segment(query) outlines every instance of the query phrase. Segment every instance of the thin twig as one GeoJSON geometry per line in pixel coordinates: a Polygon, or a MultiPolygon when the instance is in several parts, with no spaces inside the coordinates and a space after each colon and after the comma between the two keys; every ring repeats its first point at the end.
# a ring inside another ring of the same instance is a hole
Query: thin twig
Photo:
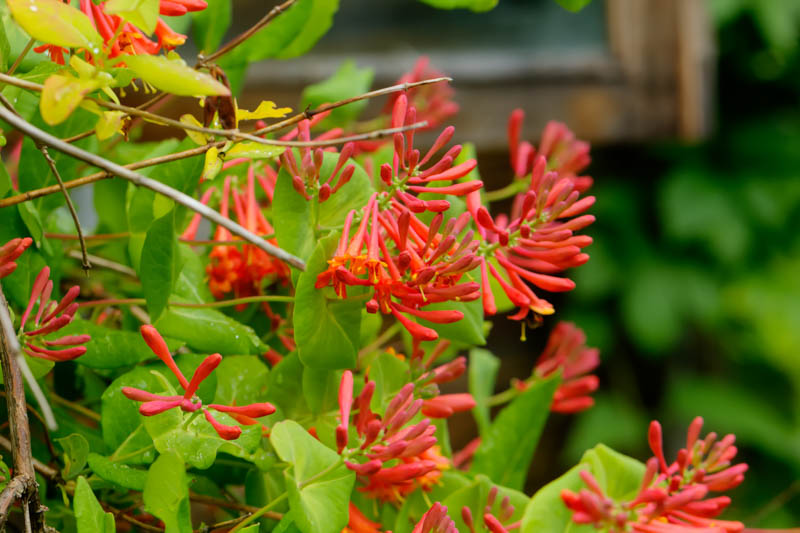
{"type": "MultiPolygon", "coordinates": [[[[32,457],[32,463],[34,471],[37,472],[49,480],[58,480],[60,475],[57,470],[44,463],[32,457]]],[[[0,446],[11,452],[14,452],[15,448],[11,441],[0,435],[0,446]]]]}
{"type": "MultiPolygon", "coordinates": [[[[204,127],[182,122],[142,110],[93,97],[83,98],[105,108],[124,112],[133,116],[139,116],[149,121],[162,125],[195,132],[222,137],[232,140],[245,140],[269,146],[296,147],[320,147],[333,146],[351,142],[374,139],[407,131],[427,127],[426,121],[400,127],[383,129],[361,134],[318,141],[291,141],[267,139],[255,135],[234,130],[226,130],[204,127]]],[[[3,74],[0,74],[0,82],[31,90],[40,91],[44,89],[42,85],[3,74]]],[[[52,147],[52,143],[47,143],[52,147]]]]}
{"type": "Polygon", "coordinates": [[[19,66],[30,50],[35,42],[35,38],[31,38],[28,42],[25,47],[18,56],[7,72],[9,76],[13,74],[18,66],[19,66]]]}
{"type": "Polygon", "coordinates": [[[214,223],[222,226],[237,235],[257,246],[268,254],[302,270],[306,268],[303,260],[265,241],[253,233],[193,198],[169,186],[123,167],[104,158],[63,141],[16,116],[5,108],[0,107],[0,118],[30,137],[66,154],[88,163],[136,184],[150,189],[200,214],[214,223]]]}
{"type": "Polygon", "coordinates": [[[76,211],[70,196],[66,188],[54,161],[50,155],[46,146],[40,144],[38,148],[46,160],[52,172],[56,179],[63,194],[74,223],[81,249],[81,264],[82,268],[87,275],[92,268],[83,235],[83,231],[76,211]]]}
{"type": "MultiPolygon", "coordinates": [[[[44,434],[45,442],[51,457],[56,457],[57,453],[54,448],[52,442],[46,422],[44,418],[33,406],[26,402],[26,407],[29,413],[30,413],[40,422],[44,429],[44,434]]],[[[7,393],[3,391],[0,391],[0,396],[7,398],[7,393]]]]}
{"type": "MultiPolygon", "coordinates": [[[[137,274],[135,270],[125,265],[91,254],[86,254],[87,259],[91,260],[96,265],[119,273],[125,275],[133,277],[137,277],[137,274]]],[[[76,250],[72,250],[68,252],[68,256],[75,259],[82,259],[84,255],[76,250]]]]}
{"type": "Polygon", "coordinates": [[[414,82],[399,84],[375,90],[356,96],[344,99],[336,102],[323,104],[312,110],[306,110],[282,121],[262,128],[251,133],[254,135],[260,135],[280,130],[321,113],[358,101],[407,90],[415,87],[443,82],[450,82],[453,78],[445,77],[438,77],[414,82]]]}
{"type": "MultiPolygon", "coordinates": [[[[192,308],[209,308],[228,307],[251,303],[274,302],[284,302],[288,303],[294,301],[294,297],[290,296],[272,295],[266,295],[262,296],[256,296],[236,298],[205,303],[175,302],[168,302],[167,307],[192,308]]],[[[135,305],[145,305],[147,301],[143,298],[125,298],[123,299],[104,299],[81,302],[77,307],[82,308],[104,306],[135,305]]]]}
{"type": "MultiPolygon", "coordinates": [[[[124,165],[124,168],[131,170],[136,170],[165,163],[171,162],[203,154],[213,147],[219,148],[225,145],[227,141],[220,141],[202,146],[137,162],[124,165]]],[[[6,207],[41,197],[59,192],[59,187],[55,185],[29,191],[13,196],[0,199],[0,208],[6,207]]],[[[94,182],[113,177],[113,173],[105,171],[101,171],[79,178],[65,182],[65,187],[69,189],[89,184],[94,182]]],[[[125,237],[130,236],[125,233],[125,237]]]]}
{"type": "Polygon", "coordinates": [[[97,422],[101,422],[101,415],[81,405],[66,399],[52,392],[50,396],[54,402],[83,415],[97,422]]]}
{"type": "MultiPolygon", "coordinates": [[[[252,135],[259,135],[280,130],[320,113],[358,101],[405,90],[422,85],[451,81],[451,78],[439,77],[412,83],[400,84],[368,92],[361,95],[322,105],[312,110],[307,110],[280,122],[255,131],[252,135]]],[[[206,145],[126,165],[126,169],[135,170],[203,154],[211,148],[220,148],[225,145],[227,141],[218,141],[206,145]]],[[[0,199],[0,208],[16,204],[58,192],[58,186],[50,186],[29,191],[13,196],[0,199]]],[[[85,185],[112,177],[109,172],[98,172],[86,176],[65,182],[65,187],[69,189],[85,185]]]]}
{"type": "Polygon", "coordinates": [[[198,65],[206,65],[234,49],[272,21],[276,17],[293,5],[298,0],[286,0],[285,2],[274,7],[261,19],[250,28],[227,43],[215,52],[205,57],[202,56],[198,58],[198,65]]]}
{"type": "MultiPolygon", "coordinates": [[[[92,266],[88,259],[85,241],[83,237],[83,231],[76,211],[70,196],[65,187],[62,179],[54,161],[48,152],[47,147],[36,141],[36,146],[46,161],[50,169],[57,181],[60,189],[64,197],[75,226],[80,244],[82,253],[82,268],[87,275],[92,266]]],[[[22,118],[11,103],[5,96],[0,93],[0,103],[17,116],[22,118]]]]}

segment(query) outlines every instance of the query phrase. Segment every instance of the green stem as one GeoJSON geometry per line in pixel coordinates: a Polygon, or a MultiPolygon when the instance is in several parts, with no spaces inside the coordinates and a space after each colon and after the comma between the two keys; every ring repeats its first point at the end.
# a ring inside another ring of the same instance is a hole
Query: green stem
{"type": "Polygon", "coordinates": [[[485,192],[484,198],[486,202],[493,202],[509,198],[519,193],[524,188],[525,182],[520,180],[514,180],[505,187],[492,191],[485,192]]]}
{"type": "Polygon", "coordinates": [[[488,399],[487,404],[489,407],[493,407],[499,405],[509,402],[518,396],[521,392],[516,387],[512,387],[504,391],[496,394],[492,396],[488,399]]]}
{"type": "MultiPolygon", "coordinates": [[[[264,295],[238,298],[204,303],[170,302],[167,306],[186,308],[214,308],[235,306],[242,304],[266,302],[293,302],[295,298],[291,296],[273,295],[264,295]]],[[[128,298],[126,299],[107,299],[87,301],[79,304],[80,308],[90,307],[116,305],[142,305],[146,304],[145,298],[128,298]]]]}
{"type": "Polygon", "coordinates": [[[230,533],[235,533],[265,514],[285,499],[287,498],[288,492],[284,492],[274,500],[251,515],[230,530],[230,533]]]}
{"type": "Polygon", "coordinates": [[[372,342],[358,351],[360,356],[368,354],[373,351],[380,348],[384,344],[393,338],[401,329],[401,325],[399,322],[395,322],[385,330],[372,342]]]}
{"type": "Polygon", "coordinates": [[[31,38],[25,47],[12,65],[8,70],[7,75],[12,75],[16,69],[29,52],[35,42],[35,38],[31,38]]]}

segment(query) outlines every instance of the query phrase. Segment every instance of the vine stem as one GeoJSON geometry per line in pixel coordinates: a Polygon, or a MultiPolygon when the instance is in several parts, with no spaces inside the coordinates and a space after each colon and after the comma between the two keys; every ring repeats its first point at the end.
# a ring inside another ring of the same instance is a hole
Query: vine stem
{"type": "Polygon", "coordinates": [[[6,399],[10,429],[14,477],[7,487],[0,494],[0,510],[0,530],[4,527],[9,506],[16,500],[22,500],[23,506],[31,520],[31,529],[37,533],[45,531],[44,508],[40,503],[33,462],[24,386],[20,369],[20,360],[24,361],[2,289],[0,285],[0,365],[2,365],[4,386],[7,394],[6,399]]]}
{"type": "Polygon", "coordinates": [[[267,242],[248,230],[193,198],[171,187],[121,166],[97,155],[65,142],[44,131],[15,115],[5,107],[0,107],[0,118],[25,134],[40,142],[66,154],[81,160],[134,183],[139,186],[143,186],[171,199],[208,219],[215,224],[220,225],[258,247],[268,254],[281,260],[301,270],[305,270],[305,261],[267,242]]]}
{"type": "MultiPolygon", "coordinates": [[[[187,308],[212,308],[236,306],[242,304],[268,302],[293,302],[295,297],[276,295],[264,295],[238,298],[205,303],[173,302],[169,302],[167,306],[187,308]]],[[[80,308],[120,305],[145,305],[147,301],[143,298],[128,298],[126,299],[105,299],[82,302],[77,306],[80,308]]]]}
{"type": "MultiPolygon", "coordinates": [[[[255,131],[253,135],[259,135],[276,131],[286,128],[314,115],[358,101],[405,90],[428,84],[451,81],[451,78],[441,77],[410,83],[400,84],[368,92],[361,95],[322,105],[312,110],[307,110],[280,122],[255,131]]],[[[227,141],[217,141],[206,145],[125,165],[129,170],[135,170],[203,154],[212,148],[222,148],[227,141]]],[[[58,192],[60,187],[55,185],[29,191],[13,196],[0,199],[0,208],[20,203],[58,192]]],[[[110,172],[101,171],[79,178],[65,182],[65,187],[69,189],[81,186],[112,177],[110,172]]],[[[72,138],[64,140],[71,143],[72,138]]]]}
{"type": "Polygon", "coordinates": [[[288,492],[284,492],[265,506],[261,508],[242,521],[232,529],[229,531],[232,533],[239,531],[247,525],[264,515],[279,503],[288,497],[288,492]]]}
{"type": "Polygon", "coordinates": [[[379,89],[332,103],[323,104],[312,110],[307,110],[282,121],[262,128],[253,132],[254,135],[260,135],[280,130],[297,123],[305,119],[309,119],[315,115],[355,102],[380,96],[408,90],[415,87],[443,82],[449,82],[453,79],[449,77],[438,77],[429,79],[395,85],[379,89]]]}
{"type": "MultiPolygon", "coordinates": [[[[416,129],[427,127],[426,121],[400,127],[373,131],[368,133],[318,141],[288,141],[267,139],[237,130],[227,130],[204,127],[182,122],[140,109],[123,105],[93,97],[83,98],[105,108],[124,112],[132,116],[138,116],[160,125],[173,127],[178,129],[222,137],[232,140],[245,140],[269,146],[292,147],[320,147],[333,146],[350,142],[372,139],[416,129]]],[[[0,82],[30,90],[42,92],[42,85],[3,74],[0,74],[0,82]]]]}
{"type": "Polygon", "coordinates": [[[35,43],[35,38],[31,38],[26,45],[7,72],[8,76],[12,75],[21,63],[35,43]]]}

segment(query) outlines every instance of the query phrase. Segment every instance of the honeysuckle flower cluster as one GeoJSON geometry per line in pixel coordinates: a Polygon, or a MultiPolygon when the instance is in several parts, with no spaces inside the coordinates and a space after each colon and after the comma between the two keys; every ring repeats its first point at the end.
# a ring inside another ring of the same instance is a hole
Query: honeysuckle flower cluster
{"type": "Polygon", "coordinates": [[[731,464],[737,452],[734,436],[729,434],[721,439],[713,432],[700,439],[703,418],[697,416],[689,426],[685,448],[679,450],[674,462],[667,464],[664,454],[661,425],[656,421],[651,422],[648,437],[649,445],[654,455],[648,462],[638,495],[630,502],[615,502],[606,495],[590,472],[582,471],[581,476],[587,487],[577,493],[564,489],[560,495],[572,514],[573,521],[580,524],[591,524],[612,532],[633,531],[641,533],[678,533],[692,531],[731,533],[740,531],[745,527],[741,522],[722,520],[717,518],[732,501],[726,496],[707,497],[713,492],[723,492],[733,489],[741,483],[748,467],[745,463],[731,464]]]}
{"type": "Polygon", "coordinates": [[[86,353],[85,343],[90,342],[90,336],[86,334],[74,335],[66,335],[57,339],[51,340],[44,338],[72,322],[79,305],[74,301],[80,292],[80,287],[76,285],[69,289],[59,303],[50,299],[54,286],[50,276],[50,268],[46,266],[38,273],[33,284],[28,305],[21,317],[20,330],[20,339],[23,344],[23,351],[30,356],[56,362],[72,360],[86,353]],[[38,307],[35,315],[31,315],[38,301],[38,307]],[[24,330],[29,325],[28,331],[24,330]]]}
{"type": "Polygon", "coordinates": [[[427,490],[437,481],[442,470],[449,468],[449,461],[439,453],[436,447],[435,427],[427,417],[414,424],[408,424],[421,411],[424,402],[420,399],[414,399],[414,383],[407,383],[389,402],[382,417],[372,411],[370,405],[376,386],[374,381],[368,380],[357,397],[353,398],[353,374],[348,370],[343,373],[339,390],[339,424],[336,428],[336,440],[339,453],[346,457],[361,457],[364,463],[345,460],[347,467],[355,472],[362,485],[358,490],[382,501],[400,501],[417,487],[427,490]],[[354,403],[358,411],[354,416],[355,440],[350,432],[351,412],[354,403]],[[352,440],[356,441],[355,447],[349,447],[352,440]]]}
{"type": "MultiPolygon", "coordinates": [[[[570,322],[560,322],[552,331],[545,347],[536,364],[534,371],[534,378],[545,378],[559,372],[562,380],[554,395],[551,411],[562,413],[576,413],[594,406],[594,399],[589,395],[599,387],[599,378],[590,373],[600,364],[599,349],[587,347],[585,333],[570,322]]],[[[522,391],[529,386],[528,381],[516,381],[516,386],[522,391]]]]}
{"type": "Polygon", "coordinates": [[[447,515],[447,507],[436,501],[431,507],[421,518],[414,528],[412,533],[458,533],[454,521],[447,515]]]}
{"type": "MultiPolygon", "coordinates": [[[[184,43],[187,37],[174,31],[159,16],[155,29],[156,41],[147,38],[142,30],[116,15],[105,13],[106,2],[95,3],[91,0],[80,0],[79,8],[89,19],[103,39],[108,57],[113,58],[123,55],[157,54],[161,50],[171,50],[184,43]]],[[[159,0],[159,14],[169,16],[179,16],[191,12],[204,10],[208,4],[203,0],[159,0]]],[[[65,48],[49,44],[45,44],[33,49],[38,53],[49,53],[51,60],[61,65],[65,64],[64,54],[70,52],[65,48]]],[[[87,59],[93,59],[87,55],[87,59]]]]}
{"type": "Polygon", "coordinates": [[[528,187],[514,197],[511,212],[493,217],[481,203],[479,192],[471,193],[467,199],[468,208],[477,226],[482,245],[480,249],[483,304],[486,314],[491,315],[498,312],[490,284],[490,276],[494,278],[510,301],[520,310],[509,318],[517,320],[525,319],[532,311],[536,316],[553,314],[554,310],[550,303],[536,295],[531,285],[549,292],[571,291],[576,286],[572,280],[552,275],[586,263],[590,257],[581,250],[593,242],[590,236],[574,234],[594,222],[594,216],[583,213],[596,201],[592,195],[581,198],[581,193],[592,181],[576,177],[574,172],[583,168],[584,158],[575,156],[582,164],[573,163],[571,158],[554,163],[543,154],[555,157],[588,151],[588,145],[577,141],[557,126],[547,126],[539,153],[530,143],[518,143],[522,114],[519,110],[512,113],[509,129],[510,135],[512,168],[516,174],[531,172],[528,187]]]}
{"type": "Polygon", "coordinates": [[[212,414],[211,410],[228,414],[238,422],[244,425],[255,425],[259,423],[256,419],[275,413],[275,407],[268,402],[248,404],[243,406],[212,404],[204,407],[202,400],[195,395],[201,384],[216,368],[222,360],[222,356],[218,353],[207,356],[196,369],[191,380],[187,380],[175,362],[165,341],[154,327],[145,325],[140,328],[142,337],[153,352],[169,369],[177,379],[184,391],[183,395],[168,396],[157,394],[131,387],[122,387],[122,392],[127,398],[142,403],[138,411],[145,416],[152,416],[177,407],[183,412],[192,413],[200,410],[221,439],[234,440],[240,436],[242,431],[240,427],[219,423],[212,414]]]}
{"type": "Polygon", "coordinates": [[[12,239],[0,247],[0,279],[13,273],[17,267],[16,261],[25,250],[29,247],[32,242],[31,238],[28,237],[24,238],[18,238],[12,239]]]}

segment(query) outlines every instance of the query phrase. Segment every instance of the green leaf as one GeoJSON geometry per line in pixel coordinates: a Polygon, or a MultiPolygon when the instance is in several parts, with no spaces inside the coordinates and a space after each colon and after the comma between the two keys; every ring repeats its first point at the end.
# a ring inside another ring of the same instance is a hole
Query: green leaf
{"type": "Polygon", "coordinates": [[[43,42],[63,47],[70,48],[74,47],[87,48],[94,54],[98,53],[103,41],[88,17],[77,9],[58,0],[6,0],[7,5],[15,21],[32,37],[43,42]]]}
{"type": "Polygon", "coordinates": [[[115,533],[115,525],[114,516],[110,513],[105,513],[93,493],[88,483],[82,475],[77,481],[73,504],[78,533],[115,533]]]}
{"type": "Polygon", "coordinates": [[[593,0],[556,0],[556,2],[564,8],[572,12],[576,13],[580,11],[589,4],[593,0]]]}
{"type": "Polygon", "coordinates": [[[332,24],[333,16],[338,9],[339,0],[300,0],[287,11],[253,36],[247,43],[241,46],[245,49],[247,61],[252,62],[273,57],[283,59],[293,58],[303,54],[310,50],[314,45],[328,30],[332,24]]]}
{"type": "MultiPolygon", "coordinates": [[[[368,91],[373,80],[374,74],[373,70],[368,68],[358,69],[356,63],[351,60],[344,61],[337,71],[332,76],[325,80],[307,87],[303,90],[300,108],[315,108],[325,103],[334,102],[362,94],[368,91]]],[[[333,110],[321,125],[322,128],[345,127],[358,118],[368,103],[365,99],[333,110]]]]}
{"type": "Polygon", "coordinates": [[[303,374],[303,394],[309,407],[314,414],[318,415],[327,411],[335,411],[338,407],[338,393],[341,377],[341,372],[304,367],[303,374]]]}
{"type": "Polygon", "coordinates": [[[493,9],[497,4],[499,0],[419,0],[424,3],[440,9],[452,9],[463,8],[478,12],[487,11],[493,9]]]}
{"type": "Polygon", "coordinates": [[[144,81],[165,92],[181,96],[226,95],[230,94],[228,88],[208,75],[197,71],[189,67],[181,60],[172,60],[162,56],[138,55],[125,57],[125,64],[144,81]]]}
{"type": "Polygon", "coordinates": [[[37,248],[41,248],[43,246],[44,238],[44,230],[39,212],[34,206],[32,202],[25,202],[23,203],[17,204],[19,214],[22,220],[34,241],[37,248]]]}
{"type": "Polygon", "coordinates": [[[194,32],[194,40],[200,51],[207,55],[214,51],[219,47],[226,32],[231,23],[232,17],[232,0],[207,0],[208,5],[206,9],[193,13],[192,19],[194,32]]]}
{"type": "Polygon", "coordinates": [[[338,233],[320,241],[308,262],[306,270],[298,277],[293,318],[295,339],[299,356],[304,365],[328,370],[355,367],[357,350],[359,345],[361,312],[364,302],[356,296],[360,293],[354,289],[350,291],[347,299],[339,299],[330,287],[315,289],[316,277],[328,267],[327,259],[333,254],[338,242],[338,233]]]}
{"type": "Polygon", "coordinates": [[[326,447],[314,438],[301,426],[293,421],[287,420],[274,425],[270,437],[270,441],[281,460],[292,464],[291,473],[285,473],[290,505],[298,527],[304,533],[339,533],[349,522],[348,504],[355,479],[355,475],[345,465],[337,453],[326,447]]]}
{"type": "Polygon", "coordinates": [[[64,452],[63,458],[65,466],[62,472],[62,477],[66,480],[74,478],[82,471],[86,464],[89,451],[89,444],[85,437],[79,434],[74,433],[62,438],[54,439],[62,448],[64,452]]]}
{"type": "Polygon", "coordinates": [[[368,364],[370,369],[369,374],[371,380],[375,382],[375,391],[371,403],[372,409],[378,412],[383,412],[390,401],[403,386],[411,380],[408,362],[400,359],[392,354],[382,351],[375,356],[368,364]]]}
{"type": "Polygon", "coordinates": [[[143,491],[145,487],[147,476],[147,471],[131,467],[121,462],[116,462],[107,457],[94,453],[89,453],[88,458],[88,462],[89,466],[96,475],[104,480],[115,484],[121,487],[133,490],[143,491]]]}
{"type": "Polygon", "coordinates": [[[40,100],[40,112],[42,117],[47,124],[53,126],[65,121],[79,105],[85,96],[102,85],[97,80],[78,78],[68,74],[64,75],[54,74],[45,81],[40,100]]]}
{"type": "Polygon", "coordinates": [[[174,210],[154,221],[147,232],[141,255],[141,262],[139,270],[139,276],[142,282],[143,290],[151,320],[155,322],[159,319],[166,307],[174,286],[177,272],[177,260],[179,256],[177,252],[177,238],[175,224],[175,214],[174,210]]]}
{"type": "Polygon", "coordinates": [[[105,5],[105,12],[111,15],[117,15],[124,19],[143,31],[148,34],[152,34],[156,27],[159,14],[159,0],[109,0],[105,5]]]}
{"type": "Polygon", "coordinates": [[[215,309],[201,308],[185,308],[173,307],[166,310],[154,325],[164,336],[185,341],[189,347],[201,353],[214,353],[243,355],[248,354],[261,354],[266,350],[263,344],[252,328],[241,323],[215,309]]]}
{"type": "Polygon", "coordinates": [[[468,373],[469,389],[476,403],[476,407],[472,410],[481,436],[485,436],[490,427],[489,399],[493,393],[498,369],[501,361],[489,351],[475,347],[469,353],[469,364],[468,373]]]}
{"type": "MultiPolygon", "coordinates": [[[[0,67],[4,72],[8,70],[8,68],[11,63],[10,61],[11,49],[8,37],[6,31],[5,25],[0,20],[0,67]]],[[[0,191],[0,197],[3,196],[1,189],[0,191]]]]}
{"type": "Polygon", "coordinates": [[[555,376],[534,383],[500,412],[483,438],[474,458],[471,471],[487,475],[494,481],[514,489],[521,489],[524,485],[530,463],[549,412],[554,393],[560,382],[560,378],[555,376]]]}
{"type": "Polygon", "coordinates": [[[192,533],[188,482],[183,461],[175,454],[162,454],[149,469],[143,493],[143,500],[145,504],[145,509],[162,520],[165,526],[165,533],[192,533]]]}
{"type": "Polygon", "coordinates": [[[244,405],[266,401],[266,387],[269,370],[258,356],[229,356],[224,358],[214,373],[218,383],[213,403],[229,405],[244,405]]]}
{"type": "Polygon", "coordinates": [[[0,459],[0,479],[0,490],[3,490],[11,479],[10,471],[8,467],[5,462],[0,459]]]}
{"type": "Polygon", "coordinates": [[[152,440],[142,426],[142,418],[138,412],[139,404],[125,397],[121,391],[122,387],[132,387],[148,391],[160,390],[163,386],[158,378],[148,370],[143,367],[137,367],[112,381],[101,397],[101,424],[104,440],[107,446],[121,456],[128,455],[138,450],[142,450],[141,454],[135,455],[126,462],[151,462],[155,455],[152,449],[152,440]]]}
{"type": "Polygon", "coordinates": [[[309,202],[294,189],[289,172],[283,166],[279,172],[274,192],[272,205],[274,225],[276,237],[279,247],[305,260],[310,257],[314,249],[315,238],[311,218],[311,207],[309,202]]]}
{"type": "MultiPolygon", "coordinates": [[[[67,334],[73,335],[86,334],[91,335],[91,340],[84,345],[87,349],[86,353],[77,360],[79,364],[96,369],[110,369],[130,366],[156,357],[144,341],[139,333],[130,331],[111,329],[77,317],[70,324],[51,335],[52,340],[67,334]]],[[[167,343],[171,350],[177,350],[183,343],[168,338],[167,343]]]]}
{"type": "Polygon", "coordinates": [[[309,412],[303,395],[298,393],[302,388],[302,380],[304,367],[296,353],[294,352],[281,360],[269,373],[267,387],[267,400],[280,409],[287,418],[296,418],[309,412]]]}
{"type": "Polygon", "coordinates": [[[577,492],[586,486],[580,476],[581,471],[586,470],[593,474],[601,488],[612,500],[621,501],[632,499],[638,491],[644,473],[645,467],[641,462],[618,453],[602,444],[585,453],[580,463],[560,477],[546,485],[536,492],[525,510],[521,526],[521,533],[537,533],[543,531],[555,533],[565,532],[576,533],[589,533],[596,530],[590,525],[579,525],[572,522],[572,512],[564,504],[560,495],[562,490],[566,489],[577,492]]]}

